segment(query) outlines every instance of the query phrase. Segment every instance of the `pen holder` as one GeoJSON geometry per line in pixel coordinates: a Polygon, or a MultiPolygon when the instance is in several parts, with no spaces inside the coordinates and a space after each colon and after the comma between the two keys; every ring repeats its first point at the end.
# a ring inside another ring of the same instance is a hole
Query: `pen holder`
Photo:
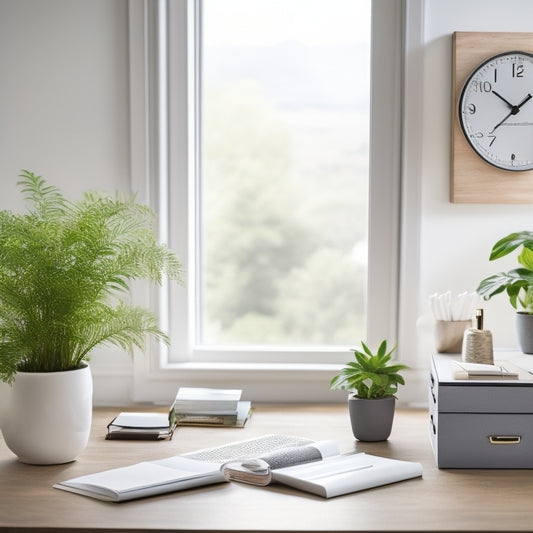
{"type": "Polygon", "coordinates": [[[472,320],[452,321],[443,321],[439,320],[435,322],[434,335],[435,344],[437,352],[442,353],[461,353],[464,333],[467,329],[472,327],[472,320]]]}
{"type": "Polygon", "coordinates": [[[471,328],[465,331],[464,334],[462,348],[462,361],[470,363],[488,364],[492,365],[494,363],[493,358],[493,346],[491,331],[471,328]]]}

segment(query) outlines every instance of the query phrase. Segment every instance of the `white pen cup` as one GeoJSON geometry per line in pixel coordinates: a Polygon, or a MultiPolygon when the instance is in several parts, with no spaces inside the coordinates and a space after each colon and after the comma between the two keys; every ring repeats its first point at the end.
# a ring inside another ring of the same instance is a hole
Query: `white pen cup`
{"type": "Polygon", "coordinates": [[[450,353],[459,354],[462,352],[462,348],[464,333],[466,330],[472,327],[472,319],[467,320],[453,321],[437,320],[435,324],[434,333],[435,346],[438,353],[450,353]]]}

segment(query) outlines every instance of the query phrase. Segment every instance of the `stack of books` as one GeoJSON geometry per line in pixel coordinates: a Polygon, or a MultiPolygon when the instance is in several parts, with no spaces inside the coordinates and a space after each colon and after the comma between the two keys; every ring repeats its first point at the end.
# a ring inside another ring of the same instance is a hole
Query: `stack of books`
{"type": "Polygon", "coordinates": [[[178,391],[172,409],[178,426],[243,427],[251,414],[251,402],[241,400],[242,390],[236,389],[217,389],[203,388],[181,387],[178,391]]]}

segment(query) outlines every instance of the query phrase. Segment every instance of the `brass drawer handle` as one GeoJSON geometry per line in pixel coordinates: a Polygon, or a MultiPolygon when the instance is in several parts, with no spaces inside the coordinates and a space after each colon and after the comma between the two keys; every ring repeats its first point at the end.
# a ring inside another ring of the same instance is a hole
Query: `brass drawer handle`
{"type": "Polygon", "coordinates": [[[489,442],[492,444],[519,444],[521,441],[521,436],[489,436],[489,442]]]}

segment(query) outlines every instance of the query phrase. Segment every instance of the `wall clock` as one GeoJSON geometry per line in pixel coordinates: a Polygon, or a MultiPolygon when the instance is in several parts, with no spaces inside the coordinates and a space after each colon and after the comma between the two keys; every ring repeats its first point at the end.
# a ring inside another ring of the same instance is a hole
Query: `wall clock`
{"type": "Polygon", "coordinates": [[[467,80],[461,92],[458,109],[460,123],[464,134],[475,152],[483,159],[497,168],[512,171],[532,170],[533,166],[533,88],[533,55],[525,52],[514,51],[496,55],[486,60],[473,71],[467,80]]]}
{"type": "Polygon", "coordinates": [[[456,32],[453,37],[453,48],[454,98],[452,127],[451,201],[466,203],[533,203],[533,33],[456,32]]]}

